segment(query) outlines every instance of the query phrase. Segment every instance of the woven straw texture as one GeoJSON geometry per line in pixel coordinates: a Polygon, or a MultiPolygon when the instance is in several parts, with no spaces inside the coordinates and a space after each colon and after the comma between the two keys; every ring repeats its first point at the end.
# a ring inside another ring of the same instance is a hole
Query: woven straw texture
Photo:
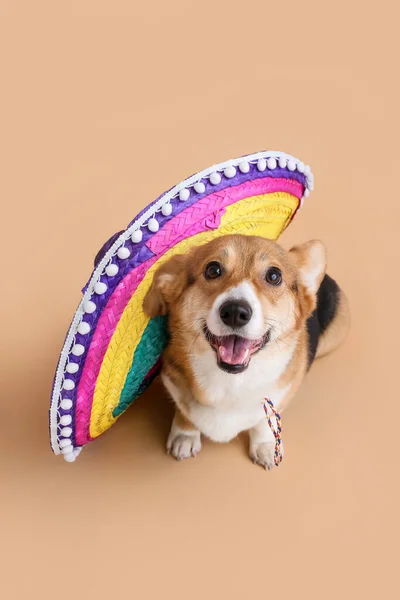
{"type": "MultiPolygon", "coordinates": [[[[156,362],[163,346],[160,342],[160,328],[156,327],[146,330],[149,320],[142,310],[142,302],[150,286],[154,273],[162,263],[175,254],[185,252],[195,245],[207,242],[217,236],[233,233],[263,236],[276,239],[287,225],[298,205],[299,201],[297,197],[287,193],[277,192],[276,193],[248,198],[227,207],[218,227],[219,215],[215,215],[216,221],[209,224],[218,228],[192,235],[189,222],[189,232],[180,229],[179,239],[185,233],[187,237],[177,243],[156,260],[151,259],[151,265],[146,264],[137,273],[137,285],[134,295],[128,287],[121,291],[115,304],[114,322],[119,321],[110,341],[106,330],[104,337],[104,347],[100,353],[104,355],[98,375],[94,372],[85,379],[85,385],[95,386],[90,418],[90,427],[87,433],[88,417],[87,413],[88,405],[78,404],[76,418],[88,436],[88,441],[98,436],[110,427],[135,398],[135,390],[139,390],[138,375],[134,372],[139,363],[141,372],[148,372],[156,362]],[[145,343],[136,361],[135,356],[136,347],[147,330],[145,343]],[[123,306],[126,302],[126,295],[131,297],[121,315],[118,305],[123,306]]],[[[169,246],[175,240],[169,239],[169,246]]],[[[164,249],[166,244],[160,244],[164,249]]]]}
{"type": "MultiPolygon", "coordinates": [[[[258,191],[264,194],[280,191],[288,192],[301,199],[303,189],[300,182],[281,177],[277,178],[264,177],[260,179],[252,180],[213,193],[201,198],[182,211],[182,203],[174,217],[165,223],[158,232],[153,234],[134,256],[144,258],[143,262],[137,263],[135,257],[130,271],[124,267],[125,275],[114,290],[110,299],[99,317],[85,363],[77,397],[76,421],[78,442],[85,443],[90,437],[86,420],[90,418],[89,408],[91,404],[97,377],[106,347],[106,341],[110,339],[129,296],[133,294],[145,273],[161,254],[184,238],[218,227],[223,213],[228,206],[243,199],[256,196],[258,191]]],[[[267,201],[272,202],[272,194],[267,201]]],[[[111,241],[116,237],[112,236],[111,241]]]]}

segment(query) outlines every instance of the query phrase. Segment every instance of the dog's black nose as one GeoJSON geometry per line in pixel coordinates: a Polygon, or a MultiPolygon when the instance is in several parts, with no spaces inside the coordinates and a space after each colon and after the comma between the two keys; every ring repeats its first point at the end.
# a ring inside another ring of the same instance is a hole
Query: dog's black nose
{"type": "Polygon", "coordinates": [[[221,306],[220,311],[220,317],[224,324],[233,327],[241,327],[247,324],[250,320],[252,316],[252,310],[250,306],[247,302],[243,300],[239,301],[230,301],[232,300],[226,302],[221,306]]]}

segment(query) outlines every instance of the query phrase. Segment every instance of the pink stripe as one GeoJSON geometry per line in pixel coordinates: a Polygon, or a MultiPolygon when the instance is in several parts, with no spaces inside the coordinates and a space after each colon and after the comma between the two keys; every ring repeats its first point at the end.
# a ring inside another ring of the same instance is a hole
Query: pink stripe
{"type": "Polygon", "coordinates": [[[76,405],[76,421],[75,428],[77,445],[83,445],[91,441],[90,432],[90,420],[93,396],[97,379],[106,350],[120,318],[128,302],[135,290],[143,279],[148,269],[157,261],[158,257],[154,256],[143,263],[129,273],[117,286],[110,298],[100,317],[90,345],[88,353],[78,387],[76,405]]]}
{"type": "MultiPolygon", "coordinates": [[[[240,185],[228,188],[209,195],[198,201],[193,205],[179,214],[170,221],[155,234],[151,238],[146,245],[156,254],[162,254],[167,249],[176,243],[175,240],[179,235],[187,231],[188,227],[196,223],[205,214],[209,214],[214,213],[222,208],[248,197],[269,193],[280,192],[287,192],[301,199],[303,192],[303,187],[301,183],[297,181],[283,178],[273,178],[270,177],[246,182],[240,185]]],[[[185,237],[188,237],[187,232],[185,237]]]]}
{"type": "Polygon", "coordinates": [[[292,194],[300,199],[303,193],[303,186],[299,182],[282,178],[273,179],[269,177],[248,182],[208,195],[194,204],[166,223],[162,229],[153,236],[146,244],[156,255],[132,270],[118,285],[111,296],[99,319],[88,353],[78,387],[76,406],[76,445],[83,445],[91,440],[90,435],[90,419],[94,390],[102,362],[111,338],[126,306],[138,286],[144,278],[149,268],[170,248],[184,239],[195,235],[208,229],[215,229],[219,226],[221,217],[227,206],[251,196],[282,191],[292,194]]]}

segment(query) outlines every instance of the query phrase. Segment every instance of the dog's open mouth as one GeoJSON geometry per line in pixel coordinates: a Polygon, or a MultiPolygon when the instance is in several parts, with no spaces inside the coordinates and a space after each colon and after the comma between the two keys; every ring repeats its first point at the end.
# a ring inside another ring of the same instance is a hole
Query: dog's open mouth
{"type": "Polygon", "coordinates": [[[248,339],[234,334],[226,336],[215,336],[205,327],[205,336],[213,349],[216,352],[218,365],[221,369],[230,373],[242,373],[248,366],[252,356],[266,345],[269,339],[270,332],[268,331],[263,337],[256,340],[248,339]]]}

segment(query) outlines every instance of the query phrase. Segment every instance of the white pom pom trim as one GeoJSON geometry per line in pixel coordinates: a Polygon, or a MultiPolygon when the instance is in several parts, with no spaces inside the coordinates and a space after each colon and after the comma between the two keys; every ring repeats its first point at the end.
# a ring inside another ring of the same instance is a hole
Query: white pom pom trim
{"type": "Polygon", "coordinates": [[[79,325],[77,330],[81,335],[85,335],[89,333],[90,331],[90,326],[88,322],[82,321],[79,325]]]}
{"type": "Polygon", "coordinates": [[[169,202],[162,207],[161,211],[164,216],[170,216],[172,213],[172,206],[169,202]]]}
{"type": "Polygon", "coordinates": [[[118,265],[114,264],[111,264],[106,267],[105,271],[108,276],[113,277],[118,273],[119,269],[118,265]]]}
{"type": "Polygon", "coordinates": [[[154,218],[149,219],[148,224],[148,228],[152,233],[156,233],[159,229],[159,224],[157,220],[153,217],[154,218]]]}
{"type": "Polygon", "coordinates": [[[59,443],[60,448],[66,448],[68,446],[72,445],[72,443],[70,439],[61,439],[59,443]]]}
{"type": "Polygon", "coordinates": [[[204,193],[205,191],[205,184],[202,182],[200,181],[194,184],[194,190],[198,193],[204,193]]]}
{"type": "Polygon", "coordinates": [[[224,169],[224,173],[225,177],[230,178],[230,179],[236,176],[236,169],[232,164],[224,169]]]}
{"type": "Polygon", "coordinates": [[[74,447],[72,451],[68,451],[66,453],[64,448],[62,452],[64,459],[67,462],[74,462],[77,457],[80,453],[82,449],[82,447],[74,447]]]}
{"type": "Polygon", "coordinates": [[[67,438],[71,437],[72,433],[72,428],[70,427],[65,427],[61,429],[60,433],[63,437],[67,438]]]}
{"type": "Polygon", "coordinates": [[[94,290],[96,294],[100,295],[104,294],[107,290],[107,286],[104,282],[98,281],[94,286],[94,290]]]}
{"type": "Polygon", "coordinates": [[[218,185],[221,181],[221,177],[220,173],[216,172],[215,172],[210,175],[210,180],[211,184],[216,185],[218,185]]]}
{"type": "Polygon", "coordinates": [[[260,172],[266,171],[265,170],[267,166],[267,162],[264,158],[260,158],[257,163],[257,167],[260,172]]]}
{"type": "Polygon", "coordinates": [[[130,254],[130,249],[124,246],[120,248],[119,248],[117,252],[118,259],[119,258],[123,260],[129,258],[130,254]]]}
{"type": "Polygon", "coordinates": [[[75,388],[75,382],[70,379],[65,379],[63,383],[63,389],[69,391],[70,391],[75,388]]]}
{"type": "Polygon", "coordinates": [[[96,306],[95,303],[89,300],[89,301],[86,302],[84,306],[84,312],[88,313],[86,314],[91,314],[96,310],[96,306]]]}
{"type": "Polygon", "coordinates": [[[190,193],[189,189],[182,189],[179,193],[179,199],[184,202],[188,200],[190,196],[190,193]]]}
{"type": "Polygon", "coordinates": [[[68,462],[74,462],[76,458],[73,452],[73,451],[69,453],[65,453],[65,451],[63,451],[63,456],[65,461],[68,462]]]}
{"type": "Polygon", "coordinates": [[[132,242],[136,244],[136,243],[140,243],[142,240],[143,234],[141,230],[140,229],[137,229],[132,233],[131,238],[132,242]]]}
{"type": "Polygon", "coordinates": [[[72,354],[76,356],[80,356],[84,353],[85,349],[83,345],[81,344],[75,344],[72,349],[71,352],[72,354]]]}
{"type": "Polygon", "coordinates": [[[63,399],[60,404],[61,409],[65,410],[69,410],[71,409],[73,404],[71,399],[63,399]]]}

